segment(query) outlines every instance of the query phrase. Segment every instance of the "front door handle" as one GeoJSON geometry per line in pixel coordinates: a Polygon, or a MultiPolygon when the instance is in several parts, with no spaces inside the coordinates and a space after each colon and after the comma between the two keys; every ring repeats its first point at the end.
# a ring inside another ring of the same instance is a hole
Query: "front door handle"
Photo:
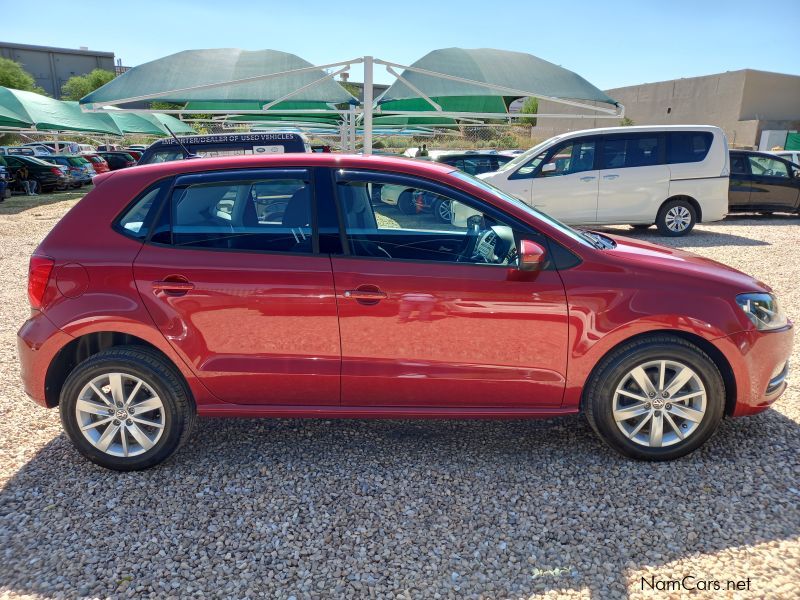
{"type": "Polygon", "coordinates": [[[608,174],[610,175],[605,175],[604,174],[603,179],[609,180],[618,179],[620,175],[616,174],[608,174]]]}
{"type": "Polygon", "coordinates": [[[594,176],[584,176],[580,178],[581,181],[586,182],[595,180],[597,178],[594,176]]]}
{"type": "Polygon", "coordinates": [[[180,276],[171,276],[164,279],[165,280],[154,281],[152,285],[155,293],[161,291],[173,295],[181,295],[193,290],[195,286],[184,277],[180,276]]]}
{"type": "Polygon", "coordinates": [[[377,286],[369,285],[364,285],[352,290],[346,290],[343,294],[344,298],[353,299],[364,305],[372,305],[376,304],[381,300],[387,298],[387,294],[379,289],[377,286]]]}

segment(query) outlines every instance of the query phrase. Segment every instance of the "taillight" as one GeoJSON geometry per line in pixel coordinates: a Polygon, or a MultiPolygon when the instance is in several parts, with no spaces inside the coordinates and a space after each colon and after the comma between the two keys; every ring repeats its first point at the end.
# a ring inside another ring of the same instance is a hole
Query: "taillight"
{"type": "Polygon", "coordinates": [[[31,308],[37,310],[41,309],[44,296],[54,264],[54,260],[48,257],[32,255],[29,264],[28,289],[28,295],[31,308]]]}
{"type": "Polygon", "coordinates": [[[63,175],[62,171],[58,168],[56,167],[54,167],[50,169],[51,173],[55,174],[55,175],[59,176],[63,175]]]}

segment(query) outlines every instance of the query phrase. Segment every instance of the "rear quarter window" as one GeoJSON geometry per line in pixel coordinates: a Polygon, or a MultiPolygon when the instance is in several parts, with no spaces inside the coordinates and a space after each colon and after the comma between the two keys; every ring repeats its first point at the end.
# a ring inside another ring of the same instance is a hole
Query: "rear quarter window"
{"type": "Polygon", "coordinates": [[[170,180],[164,180],[151,186],[143,192],[131,203],[125,209],[118,218],[114,226],[117,231],[129,237],[143,241],[146,239],[153,222],[157,216],[164,196],[169,186],[170,180]]]}
{"type": "Polygon", "coordinates": [[[697,132],[685,131],[683,132],[669,132],[667,135],[668,143],[667,162],[671,164],[700,162],[706,158],[714,136],[711,132],[697,132]]]}

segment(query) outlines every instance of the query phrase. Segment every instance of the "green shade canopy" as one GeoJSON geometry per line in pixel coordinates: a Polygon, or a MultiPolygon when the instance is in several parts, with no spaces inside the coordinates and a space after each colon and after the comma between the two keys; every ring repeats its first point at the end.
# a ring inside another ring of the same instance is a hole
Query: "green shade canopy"
{"type": "Polygon", "coordinates": [[[26,118],[7,107],[0,105],[0,127],[5,128],[28,128],[34,124],[26,119],[26,118]]]}
{"type": "Polygon", "coordinates": [[[20,117],[38,130],[43,131],[68,131],[98,133],[117,135],[122,135],[122,131],[112,121],[97,114],[83,113],[77,103],[63,102],[35,93],[0,87],[0,107],[20,117]]]}
{"type": "MultiPolygon", "coordinates": [[[[401,74],[409,83],[442,107],[445,112],[505,113],[513,100],[521,96],[511,90],[566,100],[590,101],[612,105],[618,104],[597,88],[575,73],[529,54],[493,49],[473,49],[448,48],[432,51],[411,65],[410,67],[507,88],[506,92],[468,83],[407,70],[401,74]]],[[[430,111],[435,109],[410,86],[398,79],[377,101],[383,112],[400,111],[430,111]]]]}
{"type": "MultiPolygon", "coordinates": [[[[306,71],[235,84],[234,81],[312,67],[310,63],[293,54],[272,50],[249,51],[238,49],[206,49],[184,51],[134,67],[100,88],[81,99],[79,103],[96,108],[111,103],[124,107],[127,100],[138,98],[152,101],[181,103],[199,101],[222,102],[254,101],[259,109],[268,104],[325,77],[327,73],[321,69],[313,68],[306,71]],[[187,89],[211,85],[200,89],[187,89]]],[[[291,96],[291,102],[357,103],[356,99],[331,78],[291,96]]]]}
{"type": "Polygon", "coordinates": [[[373,125],[376,127],[395,127],[418,126],[441,127],[453,127],[458,125],[457,121],[453,118],[442,116],[389,115],[388,115],[378,115],[373,117],[373,125]]]}
{"type": "Polygon", "coordinates": [[[147,116],[155,119],[160,123],[169,127],[172,132],[176,134],[185,134],[192,135],[197,133],[190,125],[171,115],[159,113],[146,114],[147,116]]]}
{"type": "Polygon", "coordinates": [[[113,107],[105,107],[109,110],[103,113],[89,113],[101,117],[109,119],[124,133],[163,136],[168,136],[169,132],[165,125],[174,133],[192,134],[196,133],[189,125],[170,115],[156,113],[136,112],[131,112],[114,109],[113,107]]]}

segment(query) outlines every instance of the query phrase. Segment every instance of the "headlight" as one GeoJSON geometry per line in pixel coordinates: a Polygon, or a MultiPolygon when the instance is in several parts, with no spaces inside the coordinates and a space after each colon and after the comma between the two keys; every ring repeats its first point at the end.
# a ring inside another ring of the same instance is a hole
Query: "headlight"
{"type": "Polygon", "coordinates": [[[788,319],[778,304],[777,300],[772,294],[762,293],[750,293],[738,295],[736,299],[739,305],[757,329],[762,331],[780,329],[788,324],[788,319]]]}

